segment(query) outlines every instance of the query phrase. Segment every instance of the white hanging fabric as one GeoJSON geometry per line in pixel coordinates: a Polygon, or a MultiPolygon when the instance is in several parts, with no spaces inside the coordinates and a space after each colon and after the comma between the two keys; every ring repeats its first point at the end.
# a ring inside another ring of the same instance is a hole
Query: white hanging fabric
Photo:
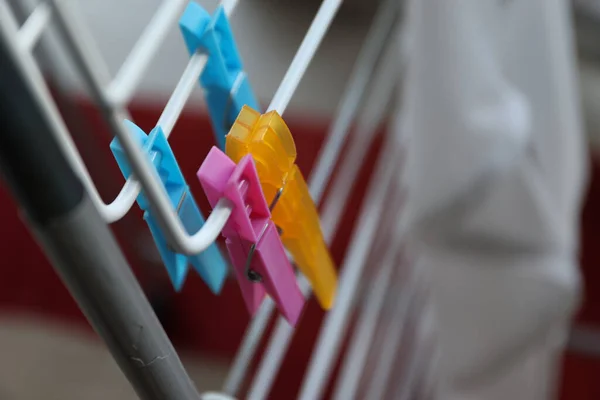
{"type": "Polygon", "coordinates": [[[430,270],[440,352],[440,374],[448,390],[443,399],[545,399],[544,388],[552,379],[551,357],[563,343],[552,339],[565,333],[579,296],[578,251],[578,221],[586,172],[586,156],[577,91],[569,5],[565,0],[410,0],[408,10],[409,57],[403,107],[407,142],[406,184],[409,191],[404,214],[418,250],[417,265],[430,270]],[[508,387],[517,389],[515,394],[503,391],[508,387]],[[545,378],[538,375],[547,370],[545,378]]]}

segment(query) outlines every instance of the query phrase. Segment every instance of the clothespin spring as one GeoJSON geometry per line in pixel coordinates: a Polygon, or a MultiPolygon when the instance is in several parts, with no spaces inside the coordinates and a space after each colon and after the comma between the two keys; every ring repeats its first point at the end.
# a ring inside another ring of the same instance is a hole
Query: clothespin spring
{"type": "MultiPolygon", "coordinates": [[[[248,279],[252,282],[257,283],[262,282],[262,276],[256,271],[250,268],[252,262],[257,243],[260,241],[266,230],[268,226],[268,221],[264,226],[255,243],[252,244],[249,251],[245,266],[245,272],[248,279]]],[[[277,192],[274,198],[269,207],[269,210],[272,211],[276,205],[280,198],[284,188],[283,185],[277,192]]],[[[276,226],[278,232],[281,237],[283,232],[281,227],[276,226]]],[[[247,182],[242,181],[240,185],[242,185],[247,182]]]]}

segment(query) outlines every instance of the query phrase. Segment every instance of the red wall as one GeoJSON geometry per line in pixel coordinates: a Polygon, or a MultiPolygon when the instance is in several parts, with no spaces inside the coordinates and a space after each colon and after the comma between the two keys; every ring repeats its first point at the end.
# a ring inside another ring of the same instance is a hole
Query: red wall
{"type": "MultiPolygon", "coordinates": [[[[128,216],[113,226],[115,232],[120,240],[129,260],[151,299],[156,299],[157,294],[162,295],[164,323],[166,330],[179,348],[186,348],[200,353],[231,357],[235,353],[249,319],[235,282],[229,280],[220,296],[213,296],[197,276],[191,273],[181,293],[174,294],[163,271],[145,263],[141,255],[153,249],[143,248],[141,253],[132,246],[130,238],[148,234],[139,211],[135,206],[128,216]]],[[[87,326],[84,318],[19,218],[15,204],[4,189],[0,185],[0,245],[3,256],[3,272],[0,279],[0,309],[4,312],[24,312],[48,315],[87,326]]],[[[104,200],[113,200],[123,181],[116,165],[108,149],[109,137],[99,116],[83,101],[69,120],[73,131],[101,192],[107,194],[104,200]]],[[[583,268],[586,278],[586,296],[580,318],[587,322],[600,322],[600,292],[596,291],[597,273],[592,267],[600,257],[594,246],[600,239],[600,164],[594,166],[591,187],[583,218],[583,268]]],[[[208,118],[186,111],[176,127],[171,142],[182,169],[201,207],[207,212],[207,205],[194,174],[212,144],[212,135],[208,118]]],[[[271,397],[281,399],[298,387],[323,314],[313,299],[306,309],[302,324],[298,328],[271,397]]],[[[600,370],[598,360],[576,355],[566,357],[563,391],[563,399],[600,399],[600,384],[595,377],[600,370]]],[[[308,175],[327,129],[327,122],[305,118],[296,118],[292,115],[287,121],[296,139],[298,162],[303,172],[308,175]]],[[[349,199],[344,220],[332,248],[335,261],[341,261],[381,140],[378,133],[370,150],[367,163],[356,182],[354,193],[349,199]]],[[[132,110],[133,117],[143,129],[150,130],[158,118],[162,106],[152,106],[137,104],[132,110]]]]}

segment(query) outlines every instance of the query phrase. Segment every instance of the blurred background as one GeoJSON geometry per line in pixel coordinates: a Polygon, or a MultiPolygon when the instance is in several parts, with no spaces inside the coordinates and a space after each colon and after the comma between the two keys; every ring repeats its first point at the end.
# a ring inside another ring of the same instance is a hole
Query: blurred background
{"type": "MultiPolygon", "coordinates": [[[[58,278],[19,217],[16,206],[4,188],[0,186],[0,247],[3,254],[0,287],[0,399],[134,399],[134,393],[58,278]]],[[[182,292],[177,294],[172,289],[139,209],[135,206],[127,217],[113,225],[113,229],[158,315],[200,389],[216,389],[220,387],[249,319],[235,282],[228,282],[221,297],[214,297],[196,275],[190,274],[182,292]]],[[[600,392],[600,275],[594,267],[600,260],[600,161],[597,155],[600,144],[600,0],[574,1],[581,80],[581,88],[592,162],[590,186],[582,219],[582,261],[585,284],[585,295],[564,363],[561,385],[562,399],[599,399],[600,392]]],[[[305,175],[309,174],[378,2],[346,0],[286,112],[286,119],[297,140],[298,162],[305,175]]],[[[261,104],[266,105],[271,99],[320,4],[320,0],[242,0],[236,9],[231,22],[250,81],[261,104]]],[[[114,199],[123,181],[108,147],[111,137],[70,59],[55,36],[50,35],[36,53],[45,68],[56,97],[104,200],[114,199]]],[[[159,4],[159,0],[73,0],[91,31],[114,76],[159,4]]],[[[149,70],[129,108],[138,125],[147,130],[153,127],[189,58],[177,29],[174,25],[171,33],[149,70]]],[[[185,176],[192,177],[212,143],[210,123],[198,88],[174,130],[171,142],[185,176]]],[[[299,386],[323,314],[313,299],[310,303],[270,397],[283,400],[299,386]]],[[[347,202],[346,213],[332,248],[335,261],[341,261],[381,141],[378,133],[354,191],[347,202]]],[[[36,2],[32,0],[10,0],[15,10],[25,17],[36,2]]],[[[196,180],[189,178],[189,183],[203,209],[207,207],[196,180]]],[[[217,6],[217,1],[201,0],[201,4],[211,11],[217,6]]]]}

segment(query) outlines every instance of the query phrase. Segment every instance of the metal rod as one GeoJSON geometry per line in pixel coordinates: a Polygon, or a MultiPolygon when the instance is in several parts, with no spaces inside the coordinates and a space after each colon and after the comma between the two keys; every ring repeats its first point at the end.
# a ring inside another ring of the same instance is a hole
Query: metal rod
{"type": "Polygon", "coordinates": [[[40,106],[32,95],[32,89],[17,66],[2,36],[0,36],[0,123],[3,128],[0,132],[0,165],[5,181],[19,202],[31,228],[56,270],[92,326],[104,340],[113,356],[141,399],[166,399],[177,400],[198,399],[199,395],[144,295],[109,229],[90,200],[81,182],[70,167],[51,132],[40,106]]]}

